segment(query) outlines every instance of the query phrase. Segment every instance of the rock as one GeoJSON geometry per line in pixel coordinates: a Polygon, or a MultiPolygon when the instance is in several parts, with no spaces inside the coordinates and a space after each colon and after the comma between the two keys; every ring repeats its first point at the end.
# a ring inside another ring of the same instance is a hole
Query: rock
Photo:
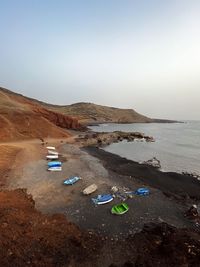
{"type": "Polygon", "coordinates": [[[112,192],[115,193],[119,191],[118,187],[117,186],[113,186],[111,189],[112,192]]]}
{"type": "Polygon", "coordinates": [[[192,205],[185,213],[184,216],[189,218],[192,219],[193,219],[199,216],[198,212],[197,207],[196,205],[192,205]]]}
{"type": "Polygon", "coordinates": [[[153,158],[143,162],[143,164],[146,164],[152,166],[156,168],[161,168],[161,165],[159,160],[155,157],[153,157],[153,158]]]}

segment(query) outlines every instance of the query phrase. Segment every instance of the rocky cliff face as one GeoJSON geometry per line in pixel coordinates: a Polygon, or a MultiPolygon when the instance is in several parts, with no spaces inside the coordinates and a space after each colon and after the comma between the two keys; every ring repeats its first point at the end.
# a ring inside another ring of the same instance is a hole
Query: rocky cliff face
{"type": "Polygon", "coordinates": [[[35,112],[52,123],[62,128],[71,129],[80,129],[81,127],[81,126],[77,119],[60,113],[48,110],[43,108],[37,107],[33,109],[35,112]]]}
{"type": "Polygon", "coordinates": [[[6,90],[0,88],[0,137],[1,141],[8,141],[21,139],[34,138],[39,138],[50,137],[57,138],[68,137],[70,134],[64,129],[80,129],[81,126],[77,119],[57,112],[46,109],[38,103],[19,95],[6,90]]]}

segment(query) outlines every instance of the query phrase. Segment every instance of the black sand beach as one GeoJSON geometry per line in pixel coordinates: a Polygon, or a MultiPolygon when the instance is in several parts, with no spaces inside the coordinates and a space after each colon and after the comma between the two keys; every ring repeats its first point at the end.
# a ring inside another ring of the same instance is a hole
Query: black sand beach
{"type": "Polygon", "coordinates": [[[145,184],[158,189],[170,196],[170,195],[175,197],[178,199],[188,199],[190,198],[197,201],[200,200],[200,181],[188,175],[185,175],[173,172],[162,172],[155,168],[144,164],[140,164],[136,162],[105,151],[96,147],[89,147],[83,149],[95,157],[99,158],[102,162],[106,169],[107,169],[121,175],[128,176],[132,177],[145,184]]]}

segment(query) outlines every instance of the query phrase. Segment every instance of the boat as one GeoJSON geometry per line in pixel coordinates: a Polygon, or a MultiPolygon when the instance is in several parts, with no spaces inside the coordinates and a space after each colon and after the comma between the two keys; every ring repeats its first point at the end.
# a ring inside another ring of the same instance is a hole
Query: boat
{"type": "Polygon", "coordinates": [[[59,161],[50,161],[52,162],[48,162],[48,167],[58,167],[62,165],[63,164],[59,161]]]}
{"type": "Polygon", "coordinates": [[[149,195],[150,192],[148,188],[140,188],[136,190],[135,193],[137,195],[149,195]]]}
{"type": "Polygon", "coordinates": [[[111,212],[112,214],[121,215],[127,212],[129,209],[128,205],[125,203],[120,203],[122,204],[118,204],[112,207],[111,212]]]}
{"type": "Polygon", "coordinates": [[[101,194],[103,195],[99,195],[95,198],[92,198],[92,200],[95,204],[100,205],[108,203],[112,201],[113,200],[113,196],[110,194],[101,194]]]}
{"type": "Polygon", "coordinates": [[[62,183],[65,185],[72,185],[81,179],[80,177],[76,176],[72,177],[71,177],[67,179],[62,183]]]}
{"type": "Polygon", "coordinates": [[[47,146],[46,148],[51,150],[55,150],[55,147],[51,146],[47,146]]]}
{"type": "Polygon", "coordinates": [[[56,166],[54,167],[50,167],[49,166],[48,171],[62,171],[62,167],[60,166],[56,166]]]}
{"type": "Polygon", "coordinates": [[[58,155],[47,155],[46,158],[49,159],[58,159],[58,155]]]}
{"type": "Polygon", "coordinates": [[[84,195],[88,195],[96,191],[97,189],[97,185],[95,184],[93,184],[89,186],[84,189],[83,192],[84,195]]]}
{"type": "Polygon", "coordinates": [[[58,152],[50,150],[48,150],[48,154],[53,155],[58,155],[58,152]]]}

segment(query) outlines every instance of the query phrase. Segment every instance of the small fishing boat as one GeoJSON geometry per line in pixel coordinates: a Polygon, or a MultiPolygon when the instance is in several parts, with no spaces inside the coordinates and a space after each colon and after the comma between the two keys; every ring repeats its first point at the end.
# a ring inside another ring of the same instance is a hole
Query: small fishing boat
{"type": "Polygon", "coordinates": [[[58,159],[58,155],[47,155],[46,158],[49,159],[58,159]]]}
{"type": "Polygon", "coordinates": [[[97,185],[95,184],[93,184],[89,186],[84,189],[83,192],[84,195],[88,195],[96,191],[97,189],[97,185]]]}
{"type": "Polygon", "coordinates": [[[51,146],[47,146],[46,148],[51,150],[55,150],[55,147],[51,146]]]}
{"type": "Polygon", "coordinates": [[[48,162],[48,167],[58,167],[62,165],[63,164],[59,161],[50,161],[52,162],[48,162]]]}
{"type": "Polygon", "coordinates": [[[62,171],[62,167],[60,166],[56,166],[54,167],[50,167],[49,166],[48,171],[62,171]]]}
{"type": "Polygon", "coordinates": [[[135,193],[137,195],[144,195],[142,196],[146,195],[149,195],[150,192],[148,188],[140,188],[136,190],[135,193]]]}
{"type": "Polygon", "coordinates": [[[93,204],[99,205],[108,203],[112,201],[113,200],[113,196],[110,194],[101,194],[103,195],[99,195],[95,198],[92,198],[92,201],[95,203],[93,204]]]}
{"type": "Polygon", "coordinates": [[[125,203],[120,203],[122,204],[118,204],[112,207],[111,212],[112,214],[121,215],[127,212],[129,209],[128,205],[125,203]]]}
{"type": "Polygon", "coordinates": [[[76,176],[72,177],[71,177],[67,179],[62,183],[65,185],[72,185],[81,179],[80,177],[76,176]]]}
{"type": "Polygon", "coordinates": [[[48,154],[53,155],[58,155],[58,152],[50,150],[48,150],[48,154]]]}

